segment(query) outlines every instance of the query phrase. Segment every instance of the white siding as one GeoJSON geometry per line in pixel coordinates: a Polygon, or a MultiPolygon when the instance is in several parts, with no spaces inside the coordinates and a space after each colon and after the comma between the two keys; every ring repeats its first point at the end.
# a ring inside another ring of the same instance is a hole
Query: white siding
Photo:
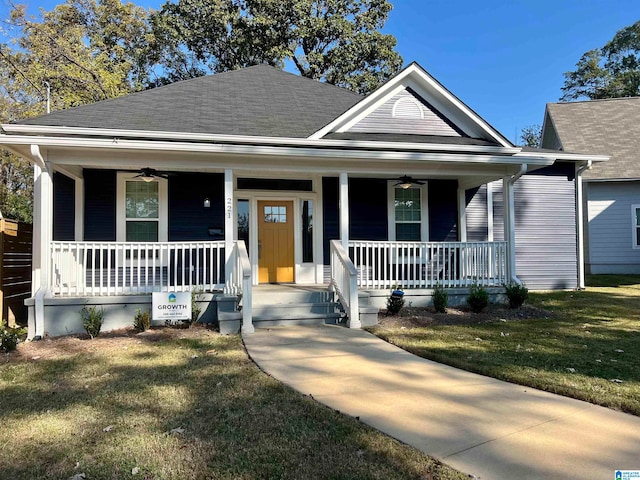
{"type": "Polygon", "coordinates": [[[408,134],[435,135],[461,137],[460,133],[455,129],[432,107],[410,90],[408,89],[399,93],[372,112],[349,129],[350,132],[371,133],[385,133],[408,134]]]}
{"type": "Polygon", "coordinates": [[[610,273],[633,273],[640,274],[640,249],[633,249],[633,243],[632,214],[631,205],[640,204],[640,181],[623,182],[588,182],[586,192],[588,200],[588,227],[589,249],[588,266],[590,272],[595,274],[610,273]]]}
{"type": "MultiPolygon", "coordinates": [[[[532,290],[561,289],[577,288],[577,242],[575,208],[575,184],[565,176],[552,170],[545,173],[534,173],[525,175],[515,183],[516,267],[518,277],[532,290]]],[[[503,240],[503,207],[502,182],[493,182],[494,213],[494,240],[503,240]]]]}

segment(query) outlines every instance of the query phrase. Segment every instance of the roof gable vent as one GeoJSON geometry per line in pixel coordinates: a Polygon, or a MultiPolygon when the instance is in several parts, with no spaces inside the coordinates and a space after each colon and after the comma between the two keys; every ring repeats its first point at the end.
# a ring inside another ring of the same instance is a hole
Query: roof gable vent
{"type": "Polygon", "coordinates": [[[424,119],[424,111],[423,107],[415,98],[409,97],[402,97],[396,101],[392,109],[392,118],[417,119],[424,119]]]}

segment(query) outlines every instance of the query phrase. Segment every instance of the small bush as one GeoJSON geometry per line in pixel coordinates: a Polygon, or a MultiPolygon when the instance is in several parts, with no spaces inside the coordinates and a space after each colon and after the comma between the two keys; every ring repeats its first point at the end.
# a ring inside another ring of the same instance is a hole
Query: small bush
{"type": "Polygon", "coordinates": [[[387,315],[397,315],[404,306],[405,303],[404,294],[401,290],[394,290],[388,298],[387,303],[387,315]]]}
{"type": "Polygon", "coordinates": [[[103,322],[104,310],[101,306],[100,310],[95,306],[90,307],[84,306],[81,311],[81,317],[83,322],[83,326],[86,332],[93,338],[99,335],[103,322]]]}
{"type": "Polygon", "coordinates": [[[435,311],[439,313],[446,313],[448,305],[448,294],[442,286],[436,285],[433,295],[433,300],[435,311]]]}
{"type": "Polygon", "coordinates": [[[199,317],[202,310],[198,302],[201,300],[201,290],[192,290],[191,295],[191,299],[192,317],[191,322],[196,323],[199,317]]]}
{"type": "Polygon", "coordinates": [[[489,295],[487,291],[483,287],[478,285],[474,283],[470,288],[470,293],[467,302],[469,306],[474,313],[480,313],[489,303],[489,295]]]}
{"type": "Polygon", "coordinates": [[[7,327],[4,321],[0,325],[0,352],[5,353],[12,351],[16,349],[20,339],[21,334],[23,329],[16,329],[7,327]]]}
{"type": "Polygon", "coordinates": [[[139,332],[143,332],[149,329],[151,325],[151,317],[149,311],[142,311],[138,309],[135,315],[133,325],[135,329],[139,332]]]}
{"type": "Polygon", "coordinates": [[[509,284],[503,284],[509,303],[509,307],[513,309],[520,308],[528,298],[528,290],[526,286],[515,283],[509,284]]]}

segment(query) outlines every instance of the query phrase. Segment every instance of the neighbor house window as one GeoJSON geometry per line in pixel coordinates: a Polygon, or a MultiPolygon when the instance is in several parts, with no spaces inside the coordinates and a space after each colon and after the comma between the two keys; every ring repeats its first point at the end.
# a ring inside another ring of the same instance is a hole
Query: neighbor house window
{"type": "Polygon", "coordinates": [[[632,222],[633,230],[633,237],[634,241],[633,246],[635,248],[640,248],[640,205],[632,205],[632,216],[633,224],[632,222]]]}
{"type": "Polygon", "coordinates": [[[421,188],[406,188],[408,189],[398,188],[394,189],[395,196],[394,200],[395,220],[395,236],[397,241],[421,241],[422,213],[421,188]]]}

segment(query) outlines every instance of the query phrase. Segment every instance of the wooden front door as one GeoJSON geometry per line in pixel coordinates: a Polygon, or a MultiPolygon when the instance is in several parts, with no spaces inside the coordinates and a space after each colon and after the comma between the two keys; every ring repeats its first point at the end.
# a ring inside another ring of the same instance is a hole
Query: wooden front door
{"type": "Polygon", "coordinates": [[[294,281],[294,236],[293,201],[258,201],[258,243],[259,283],[285,283],[294,281]]]}

